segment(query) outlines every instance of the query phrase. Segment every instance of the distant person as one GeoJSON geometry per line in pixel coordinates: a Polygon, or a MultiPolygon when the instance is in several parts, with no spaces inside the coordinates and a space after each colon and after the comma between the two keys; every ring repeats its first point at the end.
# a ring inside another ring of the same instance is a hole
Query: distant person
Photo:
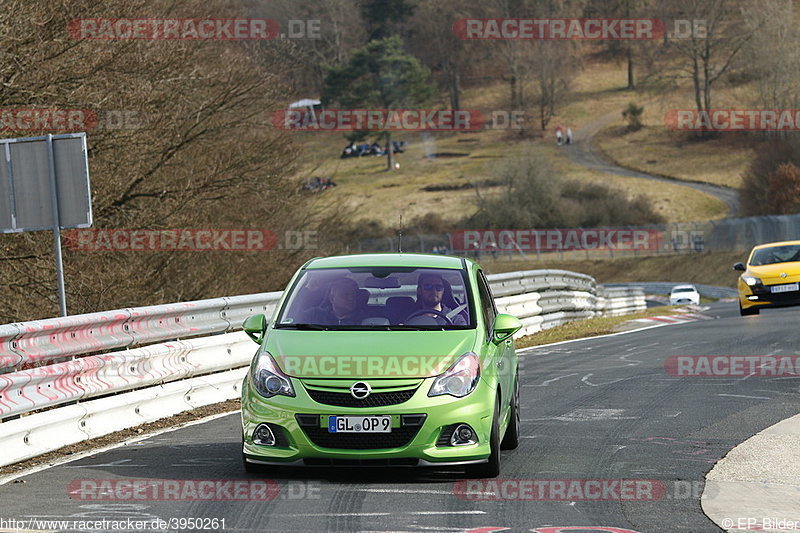
{"type": "Polygon", "coordinates": [[[560,146],[563,144],[563,129],[559,124],[556,129],[555,131],[556,135],[557,145],[560,146]]]}
{"type": "Polygon", "coordinates": [[[566,141],[568,145],[572,145],[573,143],[573,134],[572,129],[568,127],[566,131],[566,141]]]}

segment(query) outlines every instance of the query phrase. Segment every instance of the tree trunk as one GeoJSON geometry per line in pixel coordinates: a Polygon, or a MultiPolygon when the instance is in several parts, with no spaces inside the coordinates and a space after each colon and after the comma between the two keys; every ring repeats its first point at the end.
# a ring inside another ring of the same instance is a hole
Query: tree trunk
{"type": "Polygon", "coordinates": [[[388,149],[387,156],[387,171],[391,171],[394,170],[394,157],[393,153],[394,153],[392,142],[391,132],[387,132],[387,138],[386,136],[388,149]]]}
{"type": "Polygon", "coordinates": [[[632,46],[629,42],[627,50],[627,67],[628,83],[627,90],[635,90],[634,66],[632,48],[632,46]]]}

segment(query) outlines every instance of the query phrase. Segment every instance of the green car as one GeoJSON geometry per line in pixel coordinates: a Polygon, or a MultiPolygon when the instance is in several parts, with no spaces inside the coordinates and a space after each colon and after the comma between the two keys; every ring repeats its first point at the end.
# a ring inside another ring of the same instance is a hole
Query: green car
{"type": "Polygon", "coordinates": [[[466,259],[436,255],[408,254],[368,254],[313,259],[302,266],[293,277],[271,319],[259,314],[246,319],[243,330],[260,345],[242,386],[243,461],[247,472],[262,471],[276,465],[327,466],[463,466],[470,477],[496,477],[500,471],[500,449],[514,449],[518,446],[520,424],[518,362],[512,337],[522,326],[514,316],[497,313],[488,282],[479,265],[466,259]]]}

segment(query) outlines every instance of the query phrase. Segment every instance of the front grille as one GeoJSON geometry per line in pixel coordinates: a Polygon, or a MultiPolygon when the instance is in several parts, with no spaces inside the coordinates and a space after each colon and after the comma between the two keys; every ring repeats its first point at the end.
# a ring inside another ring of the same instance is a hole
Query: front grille
{"type": "Polygon", "coordinates": [[[767,301],[775,303],[791,303],[800,302],[800,291],[794,291],[779,293],[772,293],[768,286],[764,288],[759,287],[753,291],[754,293],[767,301]]]}
{"type": "Polygon", "coordinates": [[[333,392],[307,388],[308,395],[315,401],[322,404],[343,407],[370,408],[401,404],[409,400],[416,393],[416,388],[392,392],[374,392],[364,399],[356,399],[349,392],[333,392]]]}
{"type": "Polygon", "coordinates": [[[303,460],[305,466],[382,466],[386,467],[399,466],[418,466],[419,460],[415,458],[398,458],[376,459],[337,459],[315,458],[307,458],[303,460]]]}
{"type": "Polygon", "coordinates": [[[317,446],[325,448],[342,449],[358,449],[362,450],[371,449],[398,448],[409,444],[419,431],[420,426],[407,426],[392,429],[390,433],[329,433],[327,427],[301,427],[308,438],[317,446]]]}

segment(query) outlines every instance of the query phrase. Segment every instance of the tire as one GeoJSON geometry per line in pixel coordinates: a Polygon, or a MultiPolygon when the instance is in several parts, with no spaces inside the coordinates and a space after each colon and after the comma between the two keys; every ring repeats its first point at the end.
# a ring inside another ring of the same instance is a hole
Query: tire
{"type": "Polygon", "coordinates": [[[518,377],[515,378],[514,393],[511,402],[511,411],[509,423],[505,434],[500,446],[500,450],[512,450],[517,448],[519,444],[520,419],[519,398],[519,386],[518,377]]]}
{"type": "Polygon", "coordinates": [[[494,478],[498,476],[500,472],[500,450],[499,427],[499,403],[496,399],[492,423],[490,438],[490,447],[491,451],[487,462],[473,465],[467,465],[466,470],[466,475],[470,478],[494,478]]]}
{"type": "Polygon", "coordinates": [[[739,305],[740,316],[747,316],[758,315],[760,311],[759,307],[742,308],[741,303],[739,305]]]}

